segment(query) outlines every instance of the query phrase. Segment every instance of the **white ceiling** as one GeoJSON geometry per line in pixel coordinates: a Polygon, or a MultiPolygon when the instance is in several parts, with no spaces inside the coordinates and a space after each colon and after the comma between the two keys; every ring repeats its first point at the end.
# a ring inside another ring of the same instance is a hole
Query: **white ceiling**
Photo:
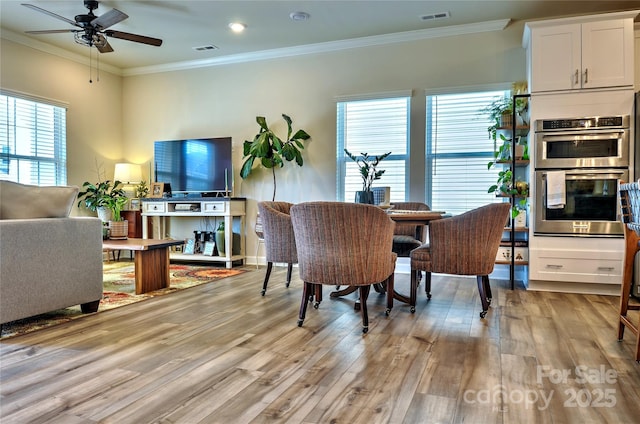
{"type": "MultiPolygon", "coordinates": [[[[557,16],[569,16],[623,10],[640,9],[640,1],[577,1],[506,0],[402,1],[366,1],[362,0],[336,1],[325,0],[287,1],[256,0],[214,1],[143,1],[105,0],[94,13],[98,16],[114,8],[128,14],[129,18],[111,27],[115,30],[159,38],[164,41],[160,48],[112,38],[110,42],[115,51],[100,55],[100,62],[125,71],[187,62],[219,60],[226,58],[247,57],[254,53],[375,36],[486,22],[505,19],[524,21],[557,16]],[[448,11],[451,18],[429,22],[422,20],[420,16],[448,11]],[[247,30],[241,34],[233,34],[227,26],[232,20],[247,24],[247,30]],[[312,17],[306,21],[294,21],[289,18],[290,12],[305,11],[312,17]],[[206,51],[195,51],[193,47],[213,45],[219,49],[206,51]]],[[[0,0],[0,36],[42,49],[53,47],[88,58],[88,48],[75,43],[71,33],[40,35],[24,34],[29,30],[72,29],[70,24],[25,7],[20,3],[29,3],[72,20],[75,15],[88,13],[81,0],[0,0]]]]}

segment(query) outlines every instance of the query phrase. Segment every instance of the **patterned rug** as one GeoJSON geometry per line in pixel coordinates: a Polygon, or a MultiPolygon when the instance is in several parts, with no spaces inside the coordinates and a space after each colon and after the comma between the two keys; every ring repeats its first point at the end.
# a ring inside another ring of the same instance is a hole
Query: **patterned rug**
{"type": "MultiPolygon", "coordinates": [[[[103,264],[103,298],[100,303],[98,313],[107,310],[141,301],[152,297],[164,295],[195,286],[243,273],[243,270],[208,266],[199,266],[183,264],[170,264],[170,288],[163,289],[139,295],[135,294],[134,266],[132,262],[111,262],[103,264]]],[[[81,313],[79,305],[3,324],[0,336],[2,339],[27,333],[74,319],[86,315],[81,313]]]]}

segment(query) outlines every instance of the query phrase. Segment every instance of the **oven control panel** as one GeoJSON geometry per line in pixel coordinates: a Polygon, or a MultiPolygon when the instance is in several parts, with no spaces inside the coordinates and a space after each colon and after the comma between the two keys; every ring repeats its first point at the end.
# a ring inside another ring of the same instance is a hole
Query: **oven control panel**
{"type": "Polygon", "coordinates": [[[623,116],[589,117],[585,118],[558,119],[540,120],[536,121],[536,131],[562,130],[583,129],[616,128],[629,128],[629,115],[625,115],[623,116]]]}

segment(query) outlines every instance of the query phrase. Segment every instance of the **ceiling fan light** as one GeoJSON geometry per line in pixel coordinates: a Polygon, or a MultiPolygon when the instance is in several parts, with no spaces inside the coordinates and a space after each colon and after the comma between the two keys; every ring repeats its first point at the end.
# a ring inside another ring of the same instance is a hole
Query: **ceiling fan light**
{"type": "Polygon", "coordinates": [[[229,23],[229,28],[234,32],[238,33],[243,32],[246,28],[247,27],[246,24],[235,22],[229,23]]]}

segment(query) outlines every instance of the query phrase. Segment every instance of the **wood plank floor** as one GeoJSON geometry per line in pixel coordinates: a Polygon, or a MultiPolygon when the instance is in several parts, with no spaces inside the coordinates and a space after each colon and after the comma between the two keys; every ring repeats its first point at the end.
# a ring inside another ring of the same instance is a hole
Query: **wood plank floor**
{"type": "MultiPolygon", "coordinates": [[[[330,287],[325,287],[325,299],[318,310],[309,308],[303,328],[296,327],[302,284],[295,270],[291,288],[284,288],[285,268],[275,268],[266,297],[259,296],[265,269],[256,270],[246,266],[248,273],[83,318],[71,322],[0,342],[0,422],[13,423],[331,423],[640,423],[640,367],[633,359],[632,334],[621,343],[616,340],[617,297],[509,290],[506,282],[492,281],[494,301],[485,321],[479,318],[480,304],[474,279],[435,275],[433,281],[433,298],[428,302],[421,292],[416,314],[410,314],[407,305],[396,304],[389,318],[384,316],[384,297],[372,291],[369,301],[370,326],[368,334],[362,335],[360,314],[353,311],[353,299],[329,299],[330,287]]],[[[409,275],[397,274],[397,289],[407,293],[409,275]]]]}

